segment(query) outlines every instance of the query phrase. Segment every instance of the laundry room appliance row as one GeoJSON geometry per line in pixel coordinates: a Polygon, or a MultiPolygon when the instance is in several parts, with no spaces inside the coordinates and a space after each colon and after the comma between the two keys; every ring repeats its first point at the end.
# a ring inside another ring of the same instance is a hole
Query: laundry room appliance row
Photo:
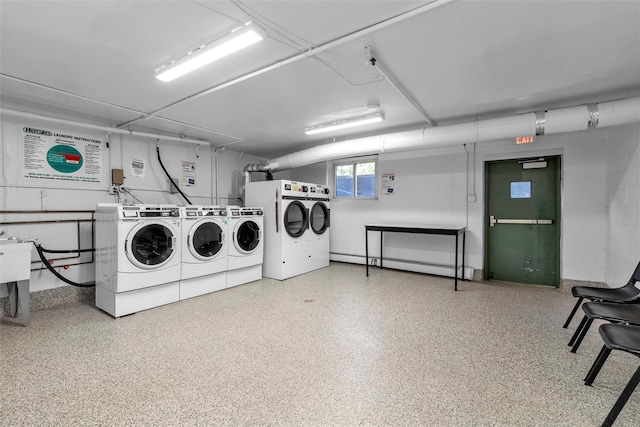
{"type": "Polygon", "coordinates": [[[114,317],[118,317],[260,279],[262,275],[263,249],[262,235],[263,221],[263,212],[261,208],[249,208],[234,206],[125,205],[105,202],[96,207],[96,306],[114,317]]]}
{"type": "Polygon", "coordinates": [[[329,233],[330,223],[330,201],[329,188],[323,185],[287,180],[272,180],[246,183],[245,194],[245,202],[250,205],[264,207],[265,246],[264,251],[263,276],[282,280],[328,266],[330,247],[329,233]]]}

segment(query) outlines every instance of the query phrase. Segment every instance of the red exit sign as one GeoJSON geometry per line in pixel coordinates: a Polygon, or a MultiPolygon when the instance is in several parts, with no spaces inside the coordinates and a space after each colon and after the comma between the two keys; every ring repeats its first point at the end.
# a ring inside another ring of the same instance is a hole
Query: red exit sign
{"type": "Polygon", "coordinates": [[[516,145],[527,144],[534,142],[534,136],[532,135],[530,136],[522,136],[516,137],[515,142],[516,140],[516,145]]]}

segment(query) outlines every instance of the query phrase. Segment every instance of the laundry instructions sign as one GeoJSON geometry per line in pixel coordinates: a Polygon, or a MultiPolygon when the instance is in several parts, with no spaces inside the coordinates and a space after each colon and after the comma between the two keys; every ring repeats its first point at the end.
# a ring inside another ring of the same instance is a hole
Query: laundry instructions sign
{"type": "Polygon", "coordinates": [[[102,160],[103,142],[99,140],[85,136],[36,127],[22,126],[23,140],[23,176],[27,178],[59,180],[97,183],[102,178],[102,160]]]}

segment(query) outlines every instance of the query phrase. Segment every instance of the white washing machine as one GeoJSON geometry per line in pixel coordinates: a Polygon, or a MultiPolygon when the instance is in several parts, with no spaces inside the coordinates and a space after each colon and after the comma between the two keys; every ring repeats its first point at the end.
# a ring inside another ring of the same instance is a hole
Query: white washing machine
{"type": "Polygon", "coordinates": [[[96,306],[114,317],[119,317],[179,300],[179,283],[181,275],[181,222],[179,208],[175,206],[145,205],[128,205],[107,203],[97,205],[95,217],[96,251],[95,258],[96,306]]]}
{"type": "Polygon", "coordinates": [[[229,218],[229,232],[231,236],[231,241],[229,245],[227,271],[227,288],[258,280],[262,278],[263,251],[264,245],[263,241],[264,215],[262,207],[249,207],[227,206],[229,218]]]}
{"type": "Polygon", "coordinates": [[[320,195],[323,194],[322,199],[328,199],[328,189],[318,185],[286,180],[276,180],[246,183],[245,198],[248,204],[261,205],[265,208],[265,240],[263,276],[280,280],[299,275],[329,265],[329,249],[328,242],[329,211],[328,203],[314,208],[315,204],[321,201],[320,195]],[[310,218],[313,212],[317,216],[312,220],[316,231],[312,231],[310,218]],[[325,217],[321,222],[320,216],[325,217]]]}
{"type": "Polygon", "coordinates": [[[228,243],[228,225],[227,208],[223,206],[188,205],[180,207],[182,222],[182,267],[180,285],[180,300],[186,299],[224,289],[227,285],[228,243]]]}

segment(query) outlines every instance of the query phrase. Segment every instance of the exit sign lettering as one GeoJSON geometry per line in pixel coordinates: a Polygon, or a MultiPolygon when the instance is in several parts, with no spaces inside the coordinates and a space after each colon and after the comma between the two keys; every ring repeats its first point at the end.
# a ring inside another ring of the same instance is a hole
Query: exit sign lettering
{"type": "Polygon", "coordinates": [[[534,136],[532,135],[530,136],[522,136],[516,137],[515,142],[516,140],[516,145],[527,144],[534,142],[534,136]]]}

